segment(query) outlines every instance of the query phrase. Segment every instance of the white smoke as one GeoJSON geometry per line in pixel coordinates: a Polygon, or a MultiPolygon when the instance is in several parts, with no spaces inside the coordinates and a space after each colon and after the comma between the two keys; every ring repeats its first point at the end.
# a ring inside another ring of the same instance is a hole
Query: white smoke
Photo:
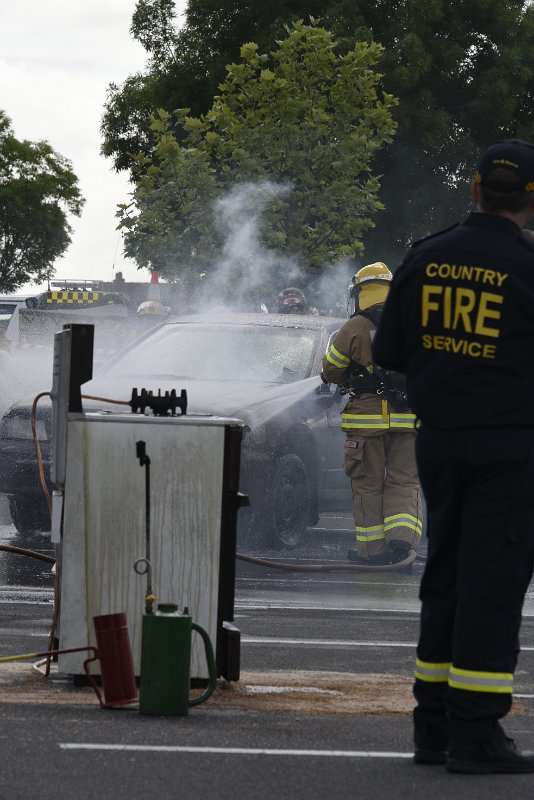
{"type": "Polygon", "coordinates": [[[354,259],[344,259],[332,265],[324,265],[324,271],[318,276],[308,281],[307,288],[310,302],[318,307],[320,313],[329,316],[344,318],[349,315],[349,287],[352,276],[360,267],[354,259]]]}
{"type": "Polygon", "coordinates": [[[348,287],[353,273],[366,262],[358,263],[354,258],[323,265],[321,274],[314,276],[304,269],[305,259],[303,255],[287,255],[283,250],[266,247],[262,241],[262,230],[269,207],[275,200],[286,200],[291,192],[291,184],[271,181],[245,182],[235,186],[217,200],[213,209],[215,223],[224,241],[222,254],[212,274],[204,278],[201,295],[197,297],[198,306],[214,310],[249,311],[277,311],[277,294],[283,289],[293,285],[303,290],[310,306],[315,307],[319,313],[343,318],[347,316],[348,287]]]}
{"type": "Polygon", "coordinates": [[[6,356],[2,358],[2,379],[0,387],[0,418],[11,405],[20,401],[29,401],[38,393],[50,391],[52,380],[53,351],[51,347],[35,347],[29,348],[12,346],[6,356]]]}
{"type": "Polygon", "coordinates": [[[290,184],[265,181],[256,183],[248,182],[234,187],[217,201],[214,208],[215,222],[225,241],[222,254],[213,275],[206,281],[210,296],[210,307],[214,307],[213,297],[230,294],[232,304],[236,309],[261,311],[262,302],[269,311],[276,310],[277,293],[282,289],[295,283],[300,286],[303,276],[300,258],[263,246],[261,235],[265,214],[272,201],[287,198],[291,191],[290,184]],[[260,294],[253,308],[250,307],[250,295],[260,294]]]}

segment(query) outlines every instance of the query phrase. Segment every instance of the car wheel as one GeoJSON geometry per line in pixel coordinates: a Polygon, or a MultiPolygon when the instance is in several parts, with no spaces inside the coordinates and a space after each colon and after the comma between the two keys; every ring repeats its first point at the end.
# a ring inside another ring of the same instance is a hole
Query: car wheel
{"type": "Polygon", "coordinates": [[[9,506],[11,517],[13,524],[19,533],[24,534],[31,534],[50,530],[50,519],[48,514],[46,505],[39,498],[31,497],[13,497],[9,496],[9,506]]]}
{"type": "Polygon", "coordinates": [[[309,524],[311,493],[311,483],[307,466],[301,458],[292,454],[284,455],[277,463],[272,476],[269,503],[272,538],[272,544],[289,548],[296,547],[301,541],[309,524]]]}

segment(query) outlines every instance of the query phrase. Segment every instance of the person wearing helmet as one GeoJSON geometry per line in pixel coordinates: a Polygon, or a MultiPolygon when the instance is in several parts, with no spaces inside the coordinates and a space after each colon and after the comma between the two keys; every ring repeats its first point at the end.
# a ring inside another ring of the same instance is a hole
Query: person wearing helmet
{"type": "Polygon", "coordinates": [[[306,298],[303,292],[297,288],[290,287],[280,292],[278,296],[278,313],[283,314],[300,314],[302,315],[310,313],[306,298]]]}
{"type": "Polygon", "coordinates": [[[384,366],[405,373],[411,403],[418,416],[416,453],[427,508],[429,536],[427,558],[419,589],[421,607],[413,689],[416,705],[413,716],[416,763],[445,764],[448,771],[461,774],[534,773],[534,751],[520,751],[501,724],[512,708],[524,603],[531,591],[534,559],[534,424],[531,403],[534,390],[534,242],[524,228],[534,222],[534,142],[508,138],[493,144],[480,155],[470,186],[473,211],[458,224],[414,242],[396,273],[373,345],[374,356],[384,366]]]}
{"type": "Polygon", "coordinates": [[[422,510],[414,447],[415,437],[414,426],[415,418],[406,405],[405,389],[403,376],[382,370],[372,359],[371,346],[393,275],[383,262],[377,262],[363,267],[353,276],[349,289],[354,308],[351,317],[341,328],[329,346],[323,360],[323,381],[340,385],[350,398],[342,413],[342,429],[346,431],[344,469],[351,481],[356,539],[355,547],[349,548],[348,559],[355,563],[369,565],[395,564],[405,560],[410,550],[417,550],[422,534],[422,510]]]}
{"type": "Polygon", "coordinates": [[[164,317],[169,314],[169,308],[165,307],[159,300],[147,300],[139,305],[137,311],[138,316],[149,316],[164,317]]]}

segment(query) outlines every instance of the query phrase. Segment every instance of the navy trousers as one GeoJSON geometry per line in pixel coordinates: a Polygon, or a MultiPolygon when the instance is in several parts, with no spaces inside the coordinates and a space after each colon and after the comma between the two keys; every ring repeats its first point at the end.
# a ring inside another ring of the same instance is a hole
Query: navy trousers
{"type": "Polygon", "coordinates": [[[519,651],[519,635],[523,602],[533,571],[534,539],[534,430],[473,430],[442,431],[422,426],[416,436],[416,455],[420,479],[427,506],[428,557],[420,588],[421,612],[414,695],[417,702],[414,717],[416,747],[433,748],[486,740],[511,707],[513,675],[519,651]]]}

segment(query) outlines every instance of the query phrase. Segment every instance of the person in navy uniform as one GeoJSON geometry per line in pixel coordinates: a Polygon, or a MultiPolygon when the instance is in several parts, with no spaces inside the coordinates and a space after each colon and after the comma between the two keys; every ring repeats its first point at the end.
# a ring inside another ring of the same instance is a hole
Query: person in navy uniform
{"type": "Polygon", "coordinates": [[[373,343],[373,357],[381,366],[406,373],[408,403],[417,417],[416,458],[428,516],[428,558],[420,586],[421,612],[414,687],[416,706],[414,713],[415,762],[446,765],[449,771],[461,773],[534,772],[534,752],[520,752],[499,723],[511,708],[523,602],[533,571],[534,532],[534,241],[523,229],[534,217],[534,145],[513,138],[494,143],[482,156],[470,192],[477,209],[460,224],[415,243],[396,272],[373,343]]]}

